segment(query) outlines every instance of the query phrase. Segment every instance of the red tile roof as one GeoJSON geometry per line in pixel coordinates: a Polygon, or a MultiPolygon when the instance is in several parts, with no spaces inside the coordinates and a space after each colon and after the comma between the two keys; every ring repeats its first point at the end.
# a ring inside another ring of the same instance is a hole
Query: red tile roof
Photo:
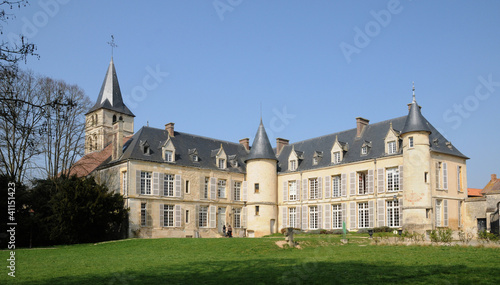
{"type": "Polygon", "coordinates": [[[481,190],[482,192],[482,189],[474,188],[468,188],[468,197],[482,197],[481,190]]]}

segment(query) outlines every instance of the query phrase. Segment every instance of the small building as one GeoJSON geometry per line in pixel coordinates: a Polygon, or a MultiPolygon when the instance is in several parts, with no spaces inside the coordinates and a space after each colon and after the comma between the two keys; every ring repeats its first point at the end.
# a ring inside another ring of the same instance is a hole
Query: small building
{"type": "Polygon", "coordinates": [[[499,227],[500,189],[500,179],[498,179],[496,174],[491,174],[491,179],[484,188],[480,191],[481,197],[469,197],[466,201],[466,210],[468,214],[466,224],[468,228],[478,232],[485,231],[485,230],[492,233],[499,234],[499,227]]]}

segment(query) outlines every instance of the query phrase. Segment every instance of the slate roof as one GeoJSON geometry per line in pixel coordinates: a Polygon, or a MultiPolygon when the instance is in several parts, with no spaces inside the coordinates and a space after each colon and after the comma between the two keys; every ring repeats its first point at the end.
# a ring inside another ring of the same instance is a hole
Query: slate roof
{"type": "MultiPolygon", "coordinates": [[[[385,147],[384,143],[385,137],[389,130],[392,122],[393,130],[402,130],[411,114],[409,115],[377,123],[367,125],[361,137],[356,138],[357,132],[356,128],[290,144],[283,148],[278,158],[278,168],[280,172],[288,172],[288,159],[292,149],[303,152],[303,160],[300,160],[296,171],[301,171],[326,167],[332,165],[331,160],[331,150],[335,141],[337,136],[339,141],[345,142],[348,146],[348,151],[344,152],[344,156],[341,164],[397,155],[402,153],[401,147],[399,153],[389,155],[385,153],[385,147]],[[313,165],[313,156],[316,151],[323,152],[322,158],[318,161],[316,165],[313,165]],[[366,155],[361,155],[361,147],[369,141],[371,144],[366,155]]],[[[469,159],[449,143],[423,116],[420,117],[428,128],[430,133],[430,145],[431,151],[452,155],[467,159],[469,159]]]]}
{"type": "Polygon", "coordinates": [[[91,108],[87,114],[102,108],[114,111],[131,116],[135,116],[126,106],[123,101],[113,60],[112,57],[105,77],[98,97],[95,105],[91,108]]]}
{"type": "Polygon", "coordinates": [[[260,124],[255,137],[249,154],[245,161],[253,159],[271,159],[276,160],[276,156],[274,151],[271,145],[264,127],[261,119],[260,124]]]}
{"type": "Polygon", "coordinates": [[[415,99],[415,97],[413,97],[413,101],[411,104],[410,110],[406,120],[403,128],[402,129],[402,134],[409,133],[407,132],[424,131],[431,132],[428,122],[425,119],[421,113],[420,108],[417,103],[415,99]]]}
{"type": "Polygon", "coordinates": [[[132,159],[163,163],[175,165],[194,167],[208,169],[214,169],[221,170],[217,167],[215,157],[212,156],[214,150],[219,150],[222,146],[229,159],[233,159],[238,162],[237,167],[233,167],[229,160],[225,171],[245,173],[246,171],[244,161],[248,154],[243,145],[239,144],[190,134],[181,132],[174,132],[174,136],[170,138],[175,148],[175,162],[164,162],[161,147],[169,138],[167,130],[148,127],[142,127],[124,146],[124,152],[120,160],[132,159]],[[141,147],[141,142],[147,142],[150,146],[150,155],[145,155],[141,147]],[[193,161],[192,157],[195,148],[198,155],[198,161],[193,161]]]}

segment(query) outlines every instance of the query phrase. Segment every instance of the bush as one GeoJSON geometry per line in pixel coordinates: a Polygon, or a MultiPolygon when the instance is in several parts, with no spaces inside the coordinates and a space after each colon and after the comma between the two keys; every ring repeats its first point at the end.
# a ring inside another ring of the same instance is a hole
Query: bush
{"type": "Polygon", "coordinates": [[[377,227],[373,229],[374,231],[374,233],[385,232],[392,232],[394,229],[387,226],[383,226],[381,227],[377,227]]]}
{"type": "Polygon", "coordinates": [[[438,228],[438,230],[432,230],[430,234],[430,238],[432,242],[437,242],[450,243],[452,240],[452,230],[448,228],[438,228]]]}
{"type": "Polygon", "coordinates": [[[496,235],[492,233],[489,233],[485,230],[478,233],[478,237],[481,241],[485,242],[489,242],[490,241],[495,242],[499,240],[499,237],[496,235]]]}

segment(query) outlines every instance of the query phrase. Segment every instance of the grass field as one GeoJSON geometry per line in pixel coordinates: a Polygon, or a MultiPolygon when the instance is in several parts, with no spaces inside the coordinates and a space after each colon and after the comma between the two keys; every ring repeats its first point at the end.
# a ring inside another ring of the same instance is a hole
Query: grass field
{"type": "Polygon", "coordinates": [[[367,239],[351,237],[349,245],[341,245],[339,236],[316,235],[308,237],[297,237],[302,249],[280,248],[274,242],[284,239],[276,237],[253,239],[136,239],[105,243],[61,246],[50,249],[17,249],[16,254],[16,278],[8,277],[7,260],[9,251],[0,251],[0,259],[3,263],[0,284],[187,284],[458,284],[500,284],[500,248],[480,248],[453,246],[370,246],[367,239]]]}

